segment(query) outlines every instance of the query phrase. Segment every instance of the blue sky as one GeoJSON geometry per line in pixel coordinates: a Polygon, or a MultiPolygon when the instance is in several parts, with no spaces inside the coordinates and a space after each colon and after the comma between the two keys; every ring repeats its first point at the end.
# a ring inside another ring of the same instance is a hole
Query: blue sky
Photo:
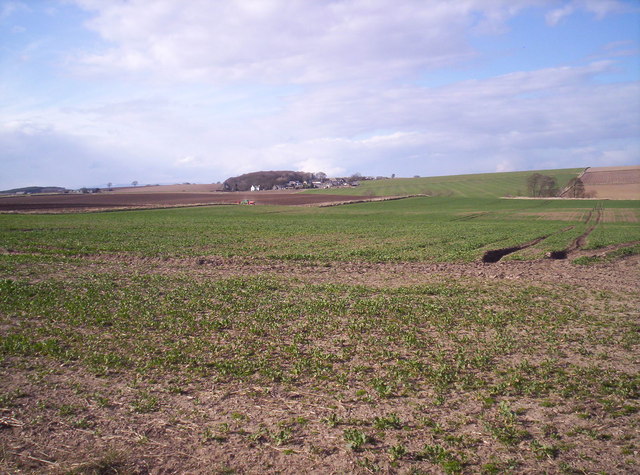
{"type": "Polygon", "coordinates": [[[426,176],[481,172],[640,164],[640,3],[632,0],[467,0],[463,2],[411,0],[339,0],[316,2],[301,0],[117,0],[0,0],[0,189],[32,185],[89,186],[132,183],[218,182],[236,174],[265,169],[292,169],[346,176],[355,172],[367,175],[426,176]]]}

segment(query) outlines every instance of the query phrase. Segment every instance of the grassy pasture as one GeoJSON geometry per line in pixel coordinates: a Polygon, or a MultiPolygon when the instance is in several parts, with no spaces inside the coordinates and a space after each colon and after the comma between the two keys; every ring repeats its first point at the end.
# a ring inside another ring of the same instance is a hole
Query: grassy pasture
{"type": "MultiPolygon", "coordinates": [[[[399,178],[383,180],[363,181],[358,187],[308,191],[312,193],[349,194],[360,196],[384,196],[426,194],[432,196],[468,197],[491,198],[507,196],[527,196],[527,178],[534,172],[529,171],[525,172],[510,172],[415,178],[399,178]]],[[[561,189],[566,185],[570,179],[578,176],[583,168],[573,169],[546,170],[538,172],[546,175],[553,176],[561,189]]]]}
{"type": "MultiPolygon", "coordinates": [[[[639,202],[554,201],[435,197],[322,208],[284,207],[219,207],[66,215],[0,215],[0,471],[67,473],[145,473],[154,469],[195,473],[306,472],[374,473],[512,473],[542,471],[553,473],[637,472],[639,390],[638,292],[590,286],[578,280],[503,279],[497,274],[512,265],[546,265],[541,261],[476,264],[486,250],[514,246],[548,234],[552,236],[510,259],[529,260],[549,250],[564,249],[590,226],[583,219],[597,204],[626,216],[640,216],[639,202]],[[463,266],[494,272],[492,277],[456,275],[463,266]],[[417,275],[411,264],[432,264],[432,273],[417,275]]],[[[614,221],[598,223],[586,244],[590,249],[640,240],[637,223],[614,221]]],[[[601,266],[638,252],[637,246],[613,251],[609,260],[558,263],[556,268],[598,272],[601,266]]]]}

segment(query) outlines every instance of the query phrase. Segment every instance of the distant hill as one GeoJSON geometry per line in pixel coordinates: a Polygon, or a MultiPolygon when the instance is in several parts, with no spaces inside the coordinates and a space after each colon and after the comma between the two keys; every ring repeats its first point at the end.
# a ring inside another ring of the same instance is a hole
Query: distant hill
{"type": "Polygon", "coordinates": [[[62,187],[48,186],[44,187],[36,186],[29,187],[25,187],[2,191],[0,193],[9,194],[22,193],[27,194],[50,193],[63,193],[68,190],[62,187]]]}
{"type": "Polygon", "coordinates": [[[458,175],[434,177],[414,178],[397,178],[381,180],[366,180],[360,182],[360,186],[352,188],[340,188],[308,191],[312,193],[322,193],[365,196],[384,196],[422,194],[433,196],[484,197],[527,196],[527,178],[535,173],[551,176],[555,179],[559,188],[564,188],[571,178],[576,178],[585,168],[576,168],[574,169],[544,170],[517,172],[510,172],[458,175]]]}
{"type": "Polygon", "coordinates": [[[283,186],[292,181],[300,182],[311,181],[313,177],[312,173],[293,171],[259,171],[241,175],[236,177],[232,177],[226,180],[223,184],[225,191],[247,191],[251,189],[251,186],[258,186],[263,190],[271,190],[275,186],[283,186]]]}

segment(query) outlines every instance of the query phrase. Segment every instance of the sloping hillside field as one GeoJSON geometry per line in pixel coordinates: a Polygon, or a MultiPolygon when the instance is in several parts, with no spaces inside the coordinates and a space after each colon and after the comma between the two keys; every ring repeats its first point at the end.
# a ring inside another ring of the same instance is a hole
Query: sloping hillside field
{"type": "MultiPolygon", "coordinates": [[[[316,191],[312,190],[307,193],[348,194],[366,196],[412,195],[421,194],[432,196],[469,197],[480,197],[485,198],[511,196],[528,196],[527,179],[533,172],[506,172],[498,173],[444,176],[438,177],[408,178],[403,178],[361,181],[360,186],[346,189],[342,188],[316,191]]],[[[585,169],[542,170],[540,173],[553,177],[561,190],[571,179],[576,177],[585,169]]]]}
{"type": "Polygon", "coordinates": [[[640,166],[628,166],[624,167],[592,167],[587,169],[582,176],[582,180],[585,186],[585,191],[593,193],[596,197],[616,199],[640,199],[640,166]]]}
{"type": "Polygon", "coordinates": [[[500,199],[492,196],[459,197],[473,186],[468,182],[450,197],[423,197],[330,207],[262,206],[227,206],[69,214],[0,214],[0,472],[13,473],[632,473],[640,471],[639,369],[640,201],[500,199]]]}

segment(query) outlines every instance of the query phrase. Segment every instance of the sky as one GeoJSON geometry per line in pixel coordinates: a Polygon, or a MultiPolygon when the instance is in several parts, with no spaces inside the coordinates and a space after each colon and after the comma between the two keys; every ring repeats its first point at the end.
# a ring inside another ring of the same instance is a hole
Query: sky
{"type": "Polygon", "coordinates": [[[261,170],[323,171],[329,175],[419,176],[640,164],[640,1],[634,0],[31,0],[0,0],[0,190],[35,185],[74,188],[112,184],[214,183],[239,174],[261,170]]]}

